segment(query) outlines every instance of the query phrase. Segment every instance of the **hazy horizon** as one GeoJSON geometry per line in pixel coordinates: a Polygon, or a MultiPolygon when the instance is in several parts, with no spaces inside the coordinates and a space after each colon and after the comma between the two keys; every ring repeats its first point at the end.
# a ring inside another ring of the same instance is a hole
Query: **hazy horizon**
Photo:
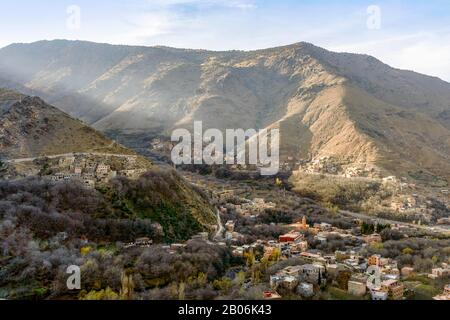
{"type": "Polygon", "coordinates": [[[396,68],[411,70],[450,81],[450,29],[447,23],[450,17],[450,2],[441,0],[421,1],[380,0],[375,2],[352,0],[343,4],[338,1],[310,1],[212,0],[140,0],[108,2],[103,0],[93,3],[86,0],[50,2],[45,0],[38,3],[27,0],[21,0],[4,4],[0,15],[0,28],[9,31],[0,38],[0,48],[13,43],[28,43],[46,39],[81,40],[102,43],[130,45],[157,46],[218,51],[239,50],[252,50],[276,47],[304,41],[332,51],[365,54],[373,56],[396,68]]]}
{"type": "Polygon", "coordinates": [[[157,47],[162,47],[174,49],[179,50],[194,50],[216,52],[238,51],[247,52],[256,51],[288,46],[293,45],[299,43],[308,43],[318,47],[320,47],[329,51],[340,53],[349,53],[363,55],[367,55],[371,56],[392,67],[401,70],[410,71],[425,75],[427,76],[436,77],[445,82],[450,83],[450,78],[446,79],[435,75],[421,72],[413,69],[409,69],[399,68],[386,62],[379,58],[379,57],[362,52],[336,51],[322,46],[318,46],[314,43],[303,41],[299,41],[291,43],[281,44],[274,47],[263,47],[249,50],[243,49],[217,50],[205,48],[173,47],[175,46],[159,45],[158,44],[152,45],[143,45],[121,44],[115,44],[104,42],[98,42],[87,40],[79,39],[75,40],[65,39],[43,39],[30,42],[14,42],[0,48],[0,50],[14,44],[29,44],[41,42],[64,41],[80,42],[84,42],[100,44],[116,46],[146,47],[148,48],[157,47]]]}

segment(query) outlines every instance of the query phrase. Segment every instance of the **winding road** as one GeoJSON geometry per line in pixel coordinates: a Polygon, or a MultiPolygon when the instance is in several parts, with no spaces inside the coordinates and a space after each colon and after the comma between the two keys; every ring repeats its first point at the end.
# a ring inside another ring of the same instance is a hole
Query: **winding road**
{"type": "Polygon", "coordinates": [[[216,213],[218,229],[215,235],[214,236],[214,240],[217,241],[223,240],[223,238],[224,228],[221,220],[220,213],[218,209],[216,209],[216,213]]]}

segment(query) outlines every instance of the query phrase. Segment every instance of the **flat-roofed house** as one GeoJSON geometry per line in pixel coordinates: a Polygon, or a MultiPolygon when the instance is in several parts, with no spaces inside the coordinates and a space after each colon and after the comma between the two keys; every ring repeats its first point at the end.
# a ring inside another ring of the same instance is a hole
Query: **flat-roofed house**
{"type": "Polygon", "coordinates": [[[381,283],[381,289],[386,292],[387,292],[389,297],[393,300],[399,300],[403,298],[404,292],[404,285],[399,282],[398,280],[386,280],[381,283]]]}
{"type": "Polygon", "coordinates": [[[282,235],[279,236],[279,242],[282,243],[288,243],[297,242],[301,240],[302,239],[302,235],[300,233],[296,232],[292,232],[282,235]]]}

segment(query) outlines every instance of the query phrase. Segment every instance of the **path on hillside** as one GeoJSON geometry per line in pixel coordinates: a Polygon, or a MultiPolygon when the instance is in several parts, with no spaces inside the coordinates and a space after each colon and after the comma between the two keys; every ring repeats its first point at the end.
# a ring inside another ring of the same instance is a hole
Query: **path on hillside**
{"type": "Polygon", "coordinates": [[[375,220],[383,224],[388,224],[392,225],[396,224],[406,226],[412,228],[416,228],[435,233],[440,233],[449,236],[450,234],[450,230],[440,226],[434,226],[420,225],[404,222],[393,220],[382,218],[361,213],[358,213],[344,210],[340,210],[340,213],[346,215],[356,218],[363,219],[371,220],[375,220]]]}
{"type": "Polygon", "coordinates": [[[216,213],[218,229],[214,237],[214,240],[217,241],[223,240],[223,238],[224,228],[221,220],[220,213],[218,209],[216,209],[216,213]]]}
{"type": "Polygon", "coordinates": [[[70,153],[62,154],[55,155],[41,156],[26,158],[20,158],[5,160],[5,162],[10,163],[17,163],[30,162],[34,161],[38,159],[46,159],[44,158],[52,159],[64,157],[79,156],[111,156],[123,158],[133,157],[137,157],[136,155],[128,154],[120,154],[100,153],[92,152],[88,153],[84,152],[79,152],[74,153],[70,153]]]}

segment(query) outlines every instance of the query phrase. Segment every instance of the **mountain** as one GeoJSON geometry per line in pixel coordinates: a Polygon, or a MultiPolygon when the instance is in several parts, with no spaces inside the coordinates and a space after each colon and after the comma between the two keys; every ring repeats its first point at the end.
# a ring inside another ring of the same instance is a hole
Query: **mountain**
{"type": "Polygon", "coordinates": [[[0,89],[0,156],[8,158],[22,158],[62,154],[73,152],[94,152],[103,153],[134,154],[134,152],[119,145],[107,138],[102,134],[45,102],[38,97],[31,97],[6,89],[0,89]]]}
{"type": "MultiPolygon", "coordinates": [[[[204,230],[211,231],[217,222],[214,208],[204,194],[172,170],[167,170],[151,164],[147,159],[140,159],[138,163],[141,168],[147,168],[148,172],[135,181],[121,177],[102,188],[104,200],[112,210],[106,210],[105,218],[116,216],[129,219],[148,219],[159,224],[164,232],[164,238],[169,241],[187,239],[194,234],[204,230]]],[[[116,143],[80,121],[75,119],[54,107],[47,104],[41,98],[27,96],[8,89],[0,89],[0,157],[8,159],[27,158],[42,156],[58,155],[77,152],[94,152],[99,158],[104,154],[136,155],[136,153],[116,143]]],[[[100,215],[100,211],[95,214],[100,215]]]]}
{"type": "Polygon", "coordinates": [[[117,46],[85,42],[57,40],[36,42],[31,44],[14,44],[0,50],[0,73],[13,82],[39,93],[53,104],[75,117],[82,119],[101,131],[140,134],[156,133],[168,135],[176,127],[191,127],[194,120],[202,120],[205,128],[280,128],[282,158],[289,156],[310,160],[330,156],[342,163],[361,165],[379,170],[385,175],[391,174],[416,176],[425,174],[450,179],[450,84],[436,78],[393,68],[370,56],[345,53],[334,53],[307,43],[299,43],[282,47],[247,52],[241,51],[220,52],[154,47],[117,46]]]}

